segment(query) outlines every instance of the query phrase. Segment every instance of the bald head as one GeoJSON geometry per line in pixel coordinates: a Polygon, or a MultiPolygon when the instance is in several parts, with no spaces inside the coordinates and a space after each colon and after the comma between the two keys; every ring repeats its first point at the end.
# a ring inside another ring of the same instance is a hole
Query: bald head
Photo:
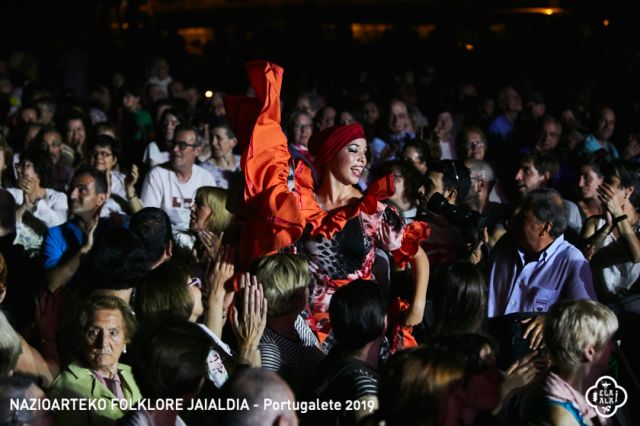
{"type": "Polygon", "coordinates": [[[290,425],[297,426],[298,422],[293,405],[295,398],[290,388],[282,378],[273,372],[257,368],[250,368],[239,371],[230,378],[222,389],[223,397],[242,400],[246,400],[250,410],[243,410],[223,411],[220,419],[223,426],[253,426],[290,425]],[[265,404],[269,399],[274,404],[265,404]]]}

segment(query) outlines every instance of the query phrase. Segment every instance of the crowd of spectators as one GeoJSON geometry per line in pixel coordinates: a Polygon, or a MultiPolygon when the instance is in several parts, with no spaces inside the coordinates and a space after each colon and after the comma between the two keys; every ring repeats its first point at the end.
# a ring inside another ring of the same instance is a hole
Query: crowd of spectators
{"type": "Polygon", "coordinates": [[[383,92],[393,94],[383,99],[360,87],[333,99],[312,86],[295,93],[280,93],[287,71],[270,62],[248,62],[248,96],[204,95],[204,88],[184,84],[165,58],[155,58],[141,84],[123,84],[124,78],[94,88],[88,98],[75,98],[59,88],[16,79],[5,60],[0,65],[0,424],[32,424],[41,419],[59,424],[188,425],[355,424],[420,425],[632,425],[640,389],[635,378],[640,366],[635,331],[640,324],[640,134],[630,125],[624,134],[616,128],[617,107],[585,95],[578,99],[504,81],[500,90],[487,94],[468,82],[452,88],[453,98],[434,106],[418,96],[420,79],[407,78],[383,92]],[[628,390],[629,404],[609,419],[588,403],[584,393],[606,373],[628,390]],[[131,409],[117,405],[95,410],[11,410],[11,398],[131,400],[131,409]],[[135,403],[174,398],[204,402],[213,398],[249,401],[250,409],[152,410],[135,403]],[[300,403],[312,401],[342,402],[342,409],[302,411],[300,403]],[[254,410],[268,398],[283,404],[254,410]]]}

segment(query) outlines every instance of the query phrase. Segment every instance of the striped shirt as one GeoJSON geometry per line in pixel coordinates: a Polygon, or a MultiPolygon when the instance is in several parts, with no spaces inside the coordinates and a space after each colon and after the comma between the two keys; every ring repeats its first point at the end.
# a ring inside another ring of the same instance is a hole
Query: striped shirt
{"type": "Polygon", "coordinates": [[[262,368],[278,373],[292,388],[297,395],[304,390],[316,368],[325,357],[324,353],[318,348],[317,338],[301,316],[297,316],[294,327],[298,336],[298,341],[293,341],[281,335],[269,327],[266,328],[259,345],[262,368]]]}

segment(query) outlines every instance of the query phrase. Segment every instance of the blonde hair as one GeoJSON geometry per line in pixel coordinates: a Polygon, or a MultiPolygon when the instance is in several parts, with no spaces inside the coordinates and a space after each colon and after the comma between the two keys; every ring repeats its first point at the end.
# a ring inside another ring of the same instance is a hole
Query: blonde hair
{"type": "Polygon", "coordinates": [[[562,367],[575,367],[579,365],[585,348],[592,344],[597,351],[602,349],[618,328],[618,320],[614,313],[607,307],[599,302],[587,300],[569,302],[561,302],[554,305],[549,312],[546,319],[544,329],[544,340],[554,365],[562,367]]]}
{"type": "Polygon", "coordinates": [[[195,197],[196,203],[209,207],[211,209],[211,213],[206,222],[206,229],[218,234],[226,230],[232,218],[232,214],[226,209],[227,193],[225,189],[214,187],[205,186],[198,189],[195,197]]]}
{"type": "Polygon", "coordinates": [[[306,305],[307,301],[306,289],[310,281],[310,274],[307,262],[301,257],[290,254],[276,254],[262,258],[257,262],[255,275],[264,288],[264,293],[268,303],[268,314],[270,318],[292,313],[300,313],[306,305]]]}
{"type": "Polygon", "coordinates": [[[21,343],[17,333],[10,324],[5,315],[1,310],[0,312],[0,377],[8,376],[15,368],[21,351],[21,343]]]}

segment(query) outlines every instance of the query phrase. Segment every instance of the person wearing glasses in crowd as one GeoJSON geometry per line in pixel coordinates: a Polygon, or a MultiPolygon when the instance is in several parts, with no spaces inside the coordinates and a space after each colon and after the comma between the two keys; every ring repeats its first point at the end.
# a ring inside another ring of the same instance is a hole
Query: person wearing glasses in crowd
{"type": "Polygon", "coordinates": [[[301,110],[295,110],[290,116],[288,122],[288,137],[289,141],[288,146],[289,152],[294,162],[299,159],[305,163],[312,171],[314,182],[318,184],[318,176],[317,171],[314,165],[314,160],[309,151],[308,144],[313,131],[313,120],[310,114],[301,110]]]}
{"type": "Polygon", "coordinates": [[[176,128],[182,124],[186,123],[185,117],[177,110],[171,108],[163,111],[157,124],[157,136],[156,141],[153,141],[148,144],[143,154],[143,163],[150,168],[164,163],[170,160],[170,144],[174,137],[176,128]]]}
{"type": "Polygon", "coordinates": [[[172,228],[176,243],[190,249],[194,241],[188,233],[191,207],[194,202],[197,189],[203,186],[215,186],[214,177],[205,169],[195,164],[196,159],[200,153],[204,141],[195,127],[185,125],[177,128],[172,146],[170,161],[153,168],[147,176],[142,187],[141,200],[144,207],[157,207],[163,209],[168,215],[171,220],[172,228]]]}
{"type": "Polygon", "coordinates": [[[126,214],[130,211],[136,211],[141,209],[140,201],[136,195],[135,184],[138,178],[138,172],[136,164],[132,165],[131,172],[127,175],[114,169],[117,164],[121,154],[120,147],[118,141],[112,137],[104,134],[96,136],[90,151],[91,155],[91,164],[97,169],[105,174],[109,187],[109,196],[106,201],[104,206],[101,210],[100,217],[107,217],[112,213],[126,214]]]}
{"type": "Polygon", "coordinates": [[[63,139],[61,133],[54,127],[45,126],[40,131],[36,139],[37,145],[49,153],[54,165],[53,178],[50,186],[56,191],[65,192],[74,174],[74,169],[61,160],[63,149],[63,139]]]}

